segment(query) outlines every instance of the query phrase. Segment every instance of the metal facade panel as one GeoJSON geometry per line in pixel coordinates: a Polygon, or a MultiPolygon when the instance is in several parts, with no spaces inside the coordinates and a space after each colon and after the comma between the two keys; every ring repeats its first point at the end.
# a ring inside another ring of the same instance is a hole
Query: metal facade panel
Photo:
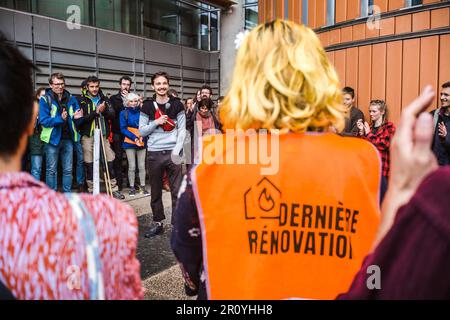
{"type": "Polygon", "coordinates": [[[202,80],[205,79],[205,71],[201,71],[185,69],[183,71],[183,77],[185,78],[202,80]]]}
{"type": "Polygon", "coordinates": [[[76,29],[72,30],[68,29],[66,23],[61,21],[51,20],[50,23],[51,46],[60,48],[76,50],[77,51],[83,51],[95,53],[96,50],[95,45],[95,30],[92,28],[84,27],[82,26],[80,30],[76,29]]]}
{"type": "Polygon", "coordinates": [[[19,45],[18,48],[21,53],[30,60],[32,60],[33,59],[32,54],[32,48],[30,47],[19,45]]]}
{"type": "Polygon", "coordinates": [[[143,60],[144,58],[144,39],[134,38],[133,37],[134,41],[135,53],[135,58],[139,60],[143,60]]]}
{"type": "Polygon", "coordinates": [[[129,72],[133,73],[133,62],[131,61],[124,61],[116,59],[99,57],[98,60],[98,65],[100,69],[104,69],[115,70],[123,72],[129,72]]]}
{"type": "Polygon", "coordinates": [[[210,60],[209,65],[209,69],[213,70],[215,69],[219,69],[219,65],[220,53],[218,52],[213,52],[209,54],[210,60]]]}
{"type": "Polygon", "coordinates": [[[97,38],[98,40],[97,47],[98,45],[98,53],[120,57],[130,58],[133,59],[136,51],[134,38],[126,35],[102,30],[98,30],[97,38]]]}
{"type": "Polygon", "coordinates": [[[0,30],[3,32],[7,39],[12,40],[14,40],[14,15],[12,12],[5,10],[1,10],[0,8],[0,30]]]}
{"type": "Polygon", "coordinates": [[[184,48],[184,46],[182,50],[183,56],[183,65],[189,67],[205,69],[209,68],[209,53],[198,50],[189,48],[184,48]]]}
{"type": "Polygon", "coordinates": [[[165,43],[151,40],[145,40],[145,55],[146,61],[158,62],[167,64],[176,65],[181,65],[181,50],[180,46],[165,43]]]}
{"type": "Polygon", "coordinates": [[[44,45],[48,46],[49,44],[49,35],[50,37],[49,28],[49,20],[44,18],[38,17],[33,17],[34,35],[35,44],[40,45],[44,45]]]}
{"type": "Polygon", "coordinates": [[[95,60],[95,56],[83,55],[79,53],[63,52],[58,51],[53,49],[52,54],[52,64],[60,64],[69,65],[77,67],[82,67],[83,69],[87,68],[91,68],[95,71],[96,64],[95,60]]]}
{"type": "Polygon", "coordinates": [[[14,14],[14,19],[15,29],[14,27],[15,35],[15,40],[18,42],[22,42],[31,43],[32,41],[32,20],[31,16],[20,14],[14,14]]]}

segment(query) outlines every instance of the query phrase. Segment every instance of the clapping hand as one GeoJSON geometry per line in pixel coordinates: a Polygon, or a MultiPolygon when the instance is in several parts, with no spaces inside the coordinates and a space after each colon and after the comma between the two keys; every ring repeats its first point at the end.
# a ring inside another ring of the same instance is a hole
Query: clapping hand
{"type": "Polygon", "coordinates": [[[83,117],[83,111],[82,109],[78,109],[74,114],[73,118],[75,119],[79,119],[83,117]]]}
{"type": "Polygon", "coordinates": [[[438,134],[441,138],[445,138],[447,135],[447,130],[445,124],[442,122],[441,121],[438,125],[438,134]]]}
{"type": "Polygon", "coordinates": [[[68,116],[68,114],[65,108],[64,108],[61,114],[62,119],[65,121],[67,120],[68,116]]]}
{"type": "Polygon", "coordinates": [[[97,106],[96,112],[99,113],[101,113],[105,110],[106,106],[105,102],[102,102],[101,104],[97,106]]]}

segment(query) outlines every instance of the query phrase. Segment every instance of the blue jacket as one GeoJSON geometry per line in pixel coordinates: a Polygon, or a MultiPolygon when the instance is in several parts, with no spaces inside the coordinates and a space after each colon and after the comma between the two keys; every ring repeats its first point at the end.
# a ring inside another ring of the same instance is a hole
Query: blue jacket
{"type": "MultiPolygon", "coordinates": [[[[120,112],[120,129],[122,134],[126,137],[133,141],[138,137],[127,129],[129,127],[139,129],[139,121],[141,109],[138,107],[134,108],[128,107],[120,112]]],[[[148,139],[144,138],[144,147],[137,147],[136,145],[124,142],[122,144],[123,149],[141,149],[146,148],[147,140],[148,139]]]]}
{"type": "Polygon", "coordinates": [[[42,130],[40,137],[43,142],[56,146],[58,145],[61,139],[62,129],[64,122],[61,116],[64,107],[66,109],[69,115],[67,119],[71,136],[74,141],[80,141],[80,136],[76,129],[75,123],[79,120],[73,120],[73,114],[80,108],[75,97],[65,90],[60,103],[51,89],[47,89],[45,95],[39,100],[39,120],[42,130]]]}

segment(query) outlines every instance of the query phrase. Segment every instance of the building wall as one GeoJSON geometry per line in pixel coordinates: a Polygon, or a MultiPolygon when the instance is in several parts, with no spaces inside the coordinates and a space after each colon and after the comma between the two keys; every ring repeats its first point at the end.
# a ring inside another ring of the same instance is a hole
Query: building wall
{"type": "Polygon", "coordinates": [[[234,0],[237,4],[233,6],[231,10],[223,11],[221,15],[221,39],[220,37],[221,47],[220,56],[221,72],[220,81],[221,95],[225,95],[228,90],[231,83],[237,52],[234,42],[238,33],[243,31],[244,13],[243,4],[243,0],[234,0]]]}
{"type": "Polygon", "coordinates": [[[194,96],[197,89],[204,83],[209,83],[216,93],[219,85],[219,68],[218,64],[219,54],[215,52],[209,52],[116,32],[91,27],[83,26],[78,30],[69,30],[64,21],[3,8],[0,8],[0,31],[6,34],[7,38],[15,43],[25,55],[40,68],[34,75],[36,87],[49,85],[47,79],[51,72],[62,72],[66,77],[67,89],[73,93],[79,94],[79,87],[83,79],[90,75],[97,75],[102,81],[101,85],[106,93],[115,94],[118,90],[118,80],[123,75],[129,75],[134,79],[136,92],[144,93],[147,97],[153,94],[150,84],[151,75],[160,70],[168,72],[171,77],[171,86],[178,91],[183,97],[194,96]]]}
{"type": "MultiPolygon", "coordinates": [[[[310,0],[308,8],[308,25],[315,30],[321,40],[330,60],[334,65],[339,76],[342,86],[351,86],[356,90],[357,104],[367,117],[369,101],[373,99],[382,99],[388,102],[390,120],[397,122],[402,109],[416,97],[426,84],[431,84],[438,92],[443,83],[450,80],[450,1],[424,0],[422,5],[404,9],[405,0],[374,0],[374,4],[380,8],[379,20],[373,17],[361,17],[361,0],[336,0],[335,9],[335,25],[326,26],[326,0],[310,0]]],[[[302,0],[260,0],[260,22],[269,21],[276,17],[283,18],[286,14],[286,4],[289,19],[300,23],[302,15],[302,0]]],[[[439,100],[437,95],[432,108],[439,104],[439,100]]]]}

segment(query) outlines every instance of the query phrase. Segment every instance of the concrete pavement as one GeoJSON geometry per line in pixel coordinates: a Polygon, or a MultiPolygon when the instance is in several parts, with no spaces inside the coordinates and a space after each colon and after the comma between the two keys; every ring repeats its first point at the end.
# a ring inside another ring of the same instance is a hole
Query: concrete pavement
{"type": "Polygon", "coordinates": [[[150,196],[137,195],[134,197],[128,197],[128,189],[124,189],[123,194],[127,197],[123,201],[134,208],[138,220],[139,230],[137,257],[141,264],[141,276],[143,284],[145,288],[145,299],[152,300],[181,300],[192,299],[184,294],[183,279],[175,258],[170,247],[170,235],[173,228],[170,224],[171,214],[171,201],[169,192],[163,191],[163,201],[165,214],[166,218],[164,228],[164,233],[150,239],[145,238],[144,234],[152,221],[152,217],[150,205],[150,196]]]}

